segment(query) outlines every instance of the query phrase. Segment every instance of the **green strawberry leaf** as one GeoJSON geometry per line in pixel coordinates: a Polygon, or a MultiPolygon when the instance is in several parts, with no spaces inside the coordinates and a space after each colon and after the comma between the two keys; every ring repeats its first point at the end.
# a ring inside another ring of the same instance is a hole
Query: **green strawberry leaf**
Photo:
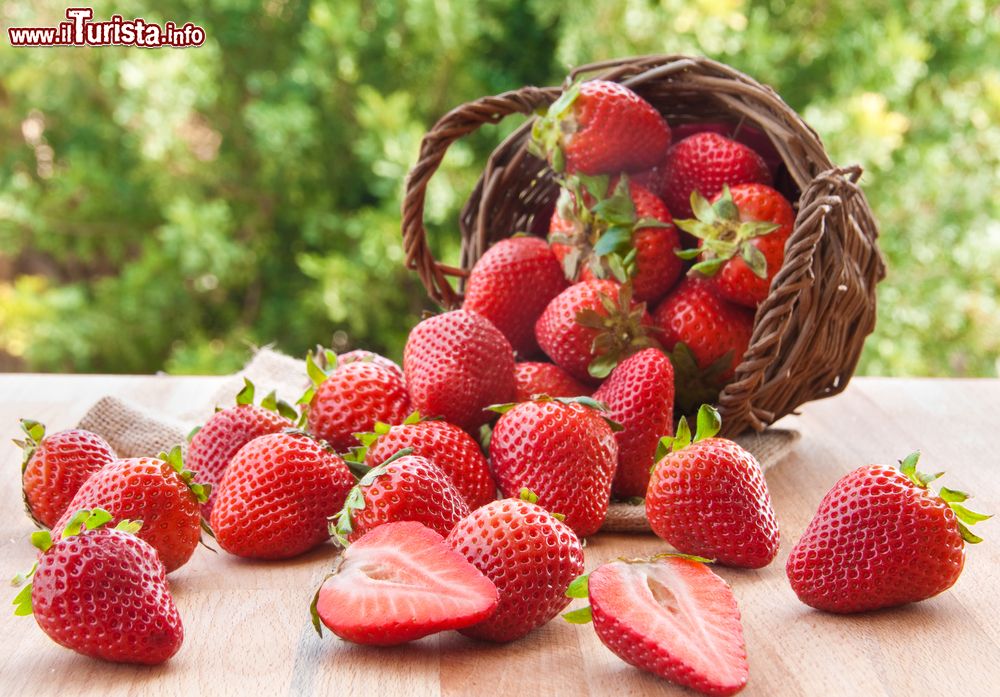
{"type": "Polygon", "coordinates": [[[48,530],[43,530],[39,531],[31,532],[30,538],[31,544],[42,552],[46,551],[52,546],[51,532],[48,530]]]}
{"type": "Polygon", "coordinates": [[[14,612],[14,616],[26,616],[31,615],[33,611],[31,598],[32,590],[32,584],[29,583],[23,587],[15,597],[12,603],[15,607],[14,612]]]}
{"type": "Polygon", "coordinates": [[[244,387],[236,394],[236,401],[237,405],[243,405],[254,404],[255,388],[252,382],[248,378],[244,377],[244,387]]]}
{"type": "Polygon", "coordinates": [[[695,442],[707,439],[716,435],[721,429],[721,417],[717,409],[707,404],[703,404],[699,409],[697,416],[695,442]]]}
{"type": "Polygon", "coordinates": [[[311,601],[309,611],[310,609],[311,622],[318,636],[322,637],[323,635],[321,620],[318,613],[318,601],[323,582],[330,576],[328,575],[317,589],[311,601]]]}
{"type": "Polygon", "coordinates": [[[762,279],[767,279],[767,262],[766,258],[759,248],[749,242],[743,244],[741,251],[741,256],[748,267],[756,276],[762,279]]]}
{"type": "Polygon", "coordinates": [[[673,250],[676,256],[683,260],[692,260],[696,258],[704,251],[700,248],[696,247],[697,248],[682,250],[673,250]]]}
{"type": "Polygon", "coordinates": [[[566,612],[562,614],[563,619],[572,624],[586,624],[592,622],[592,611],[590,606],[586,606],[586,607],[571,611],[566,612]]]}
{"type": "Polygon", "coordinates": [[[570,583],[565,592],[566,597],[573,598],[587,598],[589,594],[589,575],[584,574],[577,577],[570,583]]]}
{"type": "Polygon", "coordinates": [[[538,496],[532,491],[526,487],[522,487],[519,492],[519,496],[520,500],[525,501],[531,503],[537,504],[538,500],[538,496]]]}

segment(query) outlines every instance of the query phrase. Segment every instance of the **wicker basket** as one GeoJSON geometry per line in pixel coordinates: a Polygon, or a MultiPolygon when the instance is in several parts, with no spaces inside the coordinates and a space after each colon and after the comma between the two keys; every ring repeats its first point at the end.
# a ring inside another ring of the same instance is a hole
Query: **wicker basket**
{"type": "MultiPolygon", "coordinates": [[[[796,204],[796,227],[787,243],[784,264],[773,280],[769,295],[757,310],[752,338],[733,379],[723,390],[718,401],[726,435],[733,436],[749,428],[760,430],[805,402],[842,392],[855,368],[865,339],[876,323],[875,286],[885,276],[885,266],[876,245],[877,227],[867,202],[857,183],[862,170],[858,166],[838,168],[831,163],[816,133],[770,88],[725,65],[704,58],[674,55],[630,58],[579,67],[567,79],[567,84],[581,75],[624,83],[656,107],[672,125],[696,121],[741,121],[758,127],[770,138],[783,161],[774,185],[796,204]]],[[[513,113],[528,115],[556,100],[562,87],[526,87],[462,105],[443,116],[423,139],[419,159],[407,178],[402,214],[402,234],[408,267],[417,271],[431,298],[446,308],[461,304],[460,290],[470,268],[491,244],[520,230],[544,235],[558,190],[544,162],[526,153],[532,118],[514,132],[493,152],[461,215],[461,269],[436,262],[427,242],[423,219],[426,188],[451,143],[488,123],[494,124],[513,113]],[[451,284],[449,277],[459,278],[459,292],[451,284]]]]}

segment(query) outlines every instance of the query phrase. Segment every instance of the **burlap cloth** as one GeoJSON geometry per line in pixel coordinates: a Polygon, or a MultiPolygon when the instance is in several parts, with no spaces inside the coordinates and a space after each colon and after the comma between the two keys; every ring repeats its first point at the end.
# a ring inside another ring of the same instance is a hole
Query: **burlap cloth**
{"type": "MultiPolygon", "coordinates": [[[[220,388],[205,403],[188,405],[181,413],[167,413],[152,404],[142,404],[107,395],[92,406],[79,422],[79,427],[103,436],[121,457],[133,457],[155,455],[178,444],[186,444],[188,432],[208,418],[216,407],[233,405],[246,377],[255,384],[258,399],[272,390],[276,391],[279,398],[294,404],[308,383],[304,362],[267,348],[258,350],[241,371],[228,377],[220,388]]],[[[765,470],[781,461],[791,449],[799,435],[797,431],[771,428],[759,434],[751,432],[737,438],[738,442],[755,456],[765,470]]],[[[645,532],[650,530],[643,506],[624,503],[612,503],[602,530],[620,532],[645,532]]]]}

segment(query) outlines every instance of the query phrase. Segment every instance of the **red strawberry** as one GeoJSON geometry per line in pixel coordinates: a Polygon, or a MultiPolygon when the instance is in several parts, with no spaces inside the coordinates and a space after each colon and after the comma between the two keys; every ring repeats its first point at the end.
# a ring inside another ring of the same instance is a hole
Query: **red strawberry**
{"type": "Polygon", "coordinates": [[[536,494],[541,505],[547,509],[565,516],[565,521],[580,538],[596,533],[605,519],[619,450],[612,429],[594,406],[600,406],[588,398],[578,398],[581,402],[558,399],[544,399],[499,407],[504,412],[494,428],[490,443],[490,461],[501,492],[508,497],[516,496],[525,488],[536,494]]]}
{"type": "Polygon", "coordinates": [[[964,542],[977,543],[982,540],[965,527],[991,517],[971,511],[962,505],[969,495],[943,487],[935,495],[927,485],[942,474],[928,475],[916,471],[919,453],[914,453],[901,462],[900,470],[879,464],[857,468],[839,480],[821,501],[818,511],[788,557],[786,571],[793,590],[802,602],[817,609],[838,613],[854,613],[901,605],[930,598],[952,587],[964,567],[964,542]]]}
{"type": "Polygon", "coordinates": [[[520,402],[531,400],[534,396],[567,397],[588,396],[592,390],[576,380],[557,365],[550,363],[524,362],[515,364],[516,401],[520,402]]]}
{"type": "Polygon", "coordinates": [[[743,144],[715,133],[703,132],[691,136],[677,143],[670,148],[664,161],[664,199],[675,218],[692,218],[691,195],[696,191],[709,200],[722,191],[723,187],[752,182],[771,184],[771,175],[764,160],[752,149],[743,144]]]}
{"type": "Polygon", "coordinates": [[[404,352],[404,370],[414,408],[429,417],[440,417],[470,432],[491,420],[491,413],[484,410],[488,405],[512,401],[515,393],[513,352],[510,344],[500,331],[481,315],[465,310],[456,310],[425,319],[410,332],[404,352]]]}
{"type": "Polygon", "coordinates": [[[31,540],[42,552],[31,576],[32,582],[23,588],[14,601],[16,615],[33,614],[40,628],[55,642],[81,654],[108,661],[154,665],[166,661],[178,651],[183,641],[183,626],[166,582],[166,571],[155,549],[133,533],[141,527],[140,523],[122,520],[116,528],[101,527],[112,518],[106,510],[75,510],[62,537],[53,541],[48,532],[34,533],[31,540]]]}
{"type": "Polygon", "coordinates": [[[341,366],[356,362],[367,362],[388,369],[397,374],[400,379],[404,378],[403,370],[397,363],[379,354],[366,350],[356,349],[337,356],[336,365],[341,366]]]}
{"type": "Polygon", "coordinates": [[[624,283],[631,276],[636,300],[655,301],[664,295],[676,281],[683,269],[682,263],[675,253],[680,244],[678,234],[666,205],[651,191],[623,176],[608,184],[608,177],[573,177],[570,183],[571,189],[564,188],[552,217],[549,238],[553,251],[571,280],[613,277],[624,283]]]}
{"type": "Polygon", "coordinates": [[[532,153],[548,161],[556,172],[568,171],[594,175],[647,169],[659,162],[670,143],[670,128],[657,110],[627,87],[618,83],[593,79],[573,86],[551,105],[546,116],[536,120],[532,132],[532,153]]]}
{"type": "Polygon", "coordinates": [[[679,555],[663,555],[647,560],[618,560],[600,566],[588,576],[574,581],[568,592],[572,597],[588,597],[592,606],[564,615],[572,623],[586,623],[592,618],[596,633],[605,646],[627,663],[665,679],[709,695],[733,695],[745,686],[749,671],[739,609],[729,585],[698,558],[679,555]]]}
{"type": "Polygon", "coordinates": [[[339,637],[357,643],[383,646],[399,644],[442,631],[466,628],[490,617],[498,603],[498,592],[492,581],[448,545],[439,534],[415,522],[394,522],[380,526],[352,544],[342,553],[335,569],[324,581],[317,593],[313,608],[314,624],[320,632],[320,621],[339,637]]]}
{"type": "Polygon", "coordinates": [[[211,523],[219,545],[232,554],[244,557],[267,559],[289,558],[307,551],[328,539],[327,520],[342,508],[354,479],[344,461],[310,436],[300,433],[277,433],[260,437],[247,444],[233,457],[220,485],[212,512],[211,523]]]}
{"type": "Polygon", "coordinates": [[[404,449],[365,473],[348,495],[343,508],[337,516],[335,525],[331,526],[331,532],[342,544],[353,543],[375,528],[388,523],[403,521],[417,522],[443,535],[447,535],[457,522],[469,514],[469,506],[443,470],[426,458],[409,454],[410,450],[404,449]]]}
{"type": "Polygon", "coordinates": [[[674,390],[673,368],[668,358],[657,349],[645,349],[622,362],[594,394],[594,399],[608,407],[608,418],[624,427],[614,435],[618,445],[618,464],[612,488],[612,495],[619,498],[645,497],[647,484],[660,437],[673,434],[673,412],[674,390]]]}
{"type": "Polygon", "coordinates": [[[779,532],[771,500],[761,467],[753,455],[731,440],[713,437],[721,426],[718,414],[712,407],[703,406],[698,415],[698,427],[693,443],[686,419],[681,418],[676,438],[665,438],[650,479],[645,502],[647,518],[654,533],[682,552],[715,559],[718,563],[734,567],[761,568],[770,563],[779,551],[779,532]]]}
{"type": "Polygon", "coordinates": [[[91,475],[116,459],[115,453],[105,440],[98,435],[82,429],[68,430],[45,436],[45,426],[36,421],[21,419],[20,423],[26,438],[14,442],[23,449],[22,474],[22,489],[26,511],[35,523],[43,527],[52,527],[65,512],[76,492],[91,475]]]}
{"type": "Polygon", "coordinates": [[[403,378],[392,370],[368,361],[358,361],[339,366],[331,352],[326,355],[331,363],[326,370],[320,368],[311,354],[307,358],[307,370],[313,384],[299,401],[308,405],[307,414],[309,431],[338,451],[348,451],[356,442],[354,433],[370,431],[376,422],[399,423],[411,412],[410,399],[403,378]]]}
{"type": "Polygon", "coordinates": [[[144,521],[139,536],[155,548],[168,573],[184,565],[190,558],[200,540],[202,519],[200,506],[207,500],[210,488],[195,482],[193,473],[184,467],[179,446],[155,458],[137,458],[116,460],[99,470],[82,485],[73,498],[66,512],[53,527],[53,535],[59,535],[66,526],[73,511],[98,508],[108,510],[114,524],[127,519],[144,521]]]}
{"type": "Polygon", "coordinates": [[[507,499],[493,502],[474,511],[457,525],[447,537],[447,543],[470,562],[495,584],[499,595],[499,604],[491,616],[478,624],[462,630],[466,635],[498,642],[508,642],[522,637],[554,618],[569,602],[564,593],[570,582],[584,571],[584,557],[580,541],[570,528],[538,505],[518,499],[507,499]]]}
{"type": "Polygon", "coordinates": [[[783,263],[785,245],[793,229],[795,214],[787,200],[777,191],[763,184],[750,183],[724,188],[711,204],[697,193],[693,195],[697,219],[677,221],[678,226],[700,240],[698,248],[678,253],[685,258],[702,258],[692,269],[708,277],[721,298],[753,308],[757,307],[768,294],[772,280],[783,263]]]}
{"type": "Polygon", "coordinates": [[[487,319],[502,332],[519,356],[529,356],[539,353],[534,334],[534,323],[551,300],[568,286],[560,265],[545,241],[535,237],[519,236],[498,241],[474,265],[467,282],[463,309],[479,314],[487,319]]]}
{"type": "MultiPolygon", "coordinates": [[[[677,143],[694,134],[704,132],[712,132],[737,141],[747,146],[760,155],[767,165],[770,172],[773,177],[783,162],[780,155],[770,139],[764,132],[743,122],[730,123],[724,122],[698,122],[678,125],[672,129],[672,142],[677,143]]],[[[663,189],[653,189],[658,192],[663,189]]]]}
{"type": "Polygon", "coordinates": [[[470,509],[474,509],[496,499],[496,486],[485,458],[478,443],[465,432],[453,424],[437,420],[420,421],[418,413],[414,413],[402,425],[392,426],[377,424],[373,433],[358,436],[366,448],[364,463],[373,468],[402,449],[409,448],[414,455],[428,459],[445,473],[464,498],[470,509]]]}
{"type": "Polygon", "coordinates": [[[536,324],[535,330],[539,344],[548,356],[574,378],[587,382],[606,377],[618,362],[632,353],[655,344],[646,334],[651,321],[644,304],[632,303],[630,283],[622,286],[611,280],[593,280],[578,283],[566,289],[549,304],[536,324]]]}
{"type": "Polygon", "coordinates": [[[653,312],[653,323],[660,330],[657,337],[670,353],[675,371],[676,409],[682,413],[692,413],[699,404],[715,401],[722,385],[732,377],[749,345],[753,328],[754,316],[750,310],[721,299],[712,290],[706,280],[688,276],[673,290],[653,312]]]}
{"type": "Polygon", "coordinates": [[[236,397],[237,405],[215,412],[191,438],[186,455],[186,463],[202,484],[213,488],[202,508],[203,517],[209,519],[217,488],[231,459],[245,444],[258,437],[293,427],[297,415],[292,407],[277,400],[273,392],[266,396],[259,407],[253,404],[255,390],[252,383],[245,379],[245,386],[236,397]]]}

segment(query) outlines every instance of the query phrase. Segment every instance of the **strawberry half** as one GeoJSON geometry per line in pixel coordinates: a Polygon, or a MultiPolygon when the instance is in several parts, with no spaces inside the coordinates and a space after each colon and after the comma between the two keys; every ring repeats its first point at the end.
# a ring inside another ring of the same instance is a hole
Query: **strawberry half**
{"type": "Polygon", "coordinates": [[[22,440],[13,441],[23,450],[22,471],[22,487],[25,509],[34,522],[41,527],[52,527],[66,511],[78,490],[91,475],[116,459],[116,455],[110,445],[98,435],[82,429],[73,429],[46,435],[45,426],[37,421],[21,419],[20,423],[25,436],[22,440]]]}
{"type": "Polygon", "coordinates": [[[671,138],[669,125],[656,109],[626,86],[610,81],[592,80],[571,86],[550,106],[545,116],[536,120],[533,126],[530,152],[547,161],[556,172],[580,172],[591,175],[644,170],[658,163],[668,148],[671,138]]]}
{"type": "Polygon", "coordinates": [[[670,681],[709,695],[731,695],[741,690],[747,682],[749,670],[739,610],[730,587],[698,558],[679,555],[663,555],[647,560],[620,560],[602,565],[590,574],[574,581],[567,593],[570,597],[589,597],[590,607],[566,613],[565,618],[574,623],[593,622],[596,633],[605,646],[628,663],[670,681]]]}
{"type": "Polygon", "coordinates": [[[411,641],[437,632],[468,627],[488,618],[498,605],[497,587],[472,564],[451,548],[439,534],[416,522],[394,522],[374,529],[352,544],[343,552],[335,569],[323,582],[314,600],[312,610],[314,626],[322,634],[320,622],[342,639],[362,644],[385,646],[411,641]]]}
{"type": "Polygon", "coordinates": [[[793,590],[802,602],[817,609],[838,613],[862,612],[924,600],[949,589],[957,580],[964,566],[965,544],[982,541],[966,527],[992,516],[974,512],[962,505],[970,495],[943,486],[936,495],[927,486],[944,473],[929,475],[917,471],[918,452],[901,461],[899,469],[880,465],[861,466],[840,479],[821,501],[818,511],[788,557],[786,571],[793,590]]]}

